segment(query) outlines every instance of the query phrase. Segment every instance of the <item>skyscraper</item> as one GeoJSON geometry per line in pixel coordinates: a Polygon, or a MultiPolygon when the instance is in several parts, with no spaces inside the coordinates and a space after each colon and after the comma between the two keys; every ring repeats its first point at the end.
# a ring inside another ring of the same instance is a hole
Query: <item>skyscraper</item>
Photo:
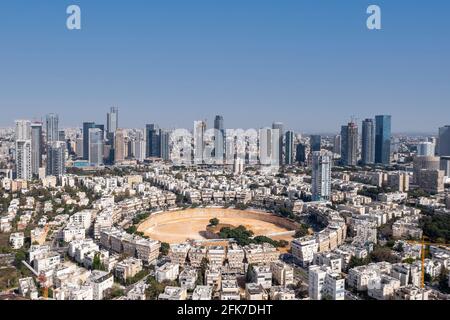
{"type": "Polygon", "coordinates": [[[117,131],[118,127],[118,123],[119,109],[114,107],[112,107],[107,115],[107,133],[110,134],[112,133],[113,134],[117,131]]]}
{"type": "Polygon", "coordinates": [[[47,143],[50,143],[54,141],[59,141],[59,119],[57,114],[51,113],[46,116],[46,139],[47,143]]]}
{"type": "Polygon", "coordinates": [[[306,162],[306,146],[303,144],[299,143],[296,148],[296,162],[300,163],[302,164],[306,162]]]}
{"type": "Polygon", "coordinates": [[[434,156],[435,154],[435,145],[431,142],[419,142],[417,146],[417,155],[420,156],[434,156]]]}
{"type": "Polygon", "coordinates": [[[315,201],[329,200],[331,195],[331,157],[328,155],[321,155],[321,153],[317,151],[312,153],[312,200],[315,201]]]}
{"type": "Polygon", "coordinates": [[[202,121],[195,121],[194,124],[194,163],[197,164],[202,164],[204,159],[205,137],[204,137],[206,129],[206,122],[202,121]]]}
{"type": "Polygon", "coordinates": [[[115,136],[115,140],[114,153],[115,151],[114,161],[117,162],[124,161],[126,157],[125,148],[125,134],[124,130],[120,129],[119,128],[116,132],[115,136]]]}
{"type": "Polygon", "coordinates": [[[224,160],[225,154],[225,137],[224,120],[223,116],[219,115],[215,116],[214,127],[215,131],[214,136],[214,154],[216,162],[219,164],[224,160]]]}
{"type": "Polygon", "coordinates": [[[170,131],[166,130],[161,130],[160,138],[161,142],[160,141],[161,149],[161,158],[166,161],[170,160],[170,131]]]}
{"type": "Polygon", "coordinates": [[[58,135],[58,140],[56,141],[66,141],[66,139],[65,130],[59,130],[58,135]]]}
{"type": "Polygon", "coordinates": [[[153,157],[157,158],[161,157],[160,136],[160,131],[157,125],[155,124],[150,124],[146,125],[146,144],[147,142],[146,151],[146,156],[149,157],[153,157]]]}
{"type": "Polygon", "coordinates": [[[450,126],[448,125],[443,127],[439,128],[439,142],[438,155],[442,157],[445,157],[450,156],[450,126]]]}
{"type": "Polygon", "coordinates": [[[341,154],[341,135],[337,135],[334,137],[333,146],[333,152],[336,154],[341,154]]]}
{"type": "Polygon", "coordinates": [[[96,127],[94,122],[86,122],[84,123],[83,124],[83,159],[85,160],[89,160],[89,130],[96,127]]]}
{"type": "MultiPolygon", "coordinates": [[[[84,122],[83,125],[83,159],[85,160],[89,160],[90,154],[89,156],[90,151],[89,142],[90,137],[89,136],[90,129],[99,129],[101,133],[100,133],[102,141],[102,145],[103,144],[104,134],[104,125],[95,124],[94,122],[84,122]]],[[[103,150],[102,152],[102,157],[103,155],[103,150]]]]}
{"type": "Polygon", "coordinates": [[[288,131],[286,132],[285,143],[286,148],[285,155],[285,163],[288,165],[292,165],[294,162],[294,132],[292,131],[288,131]]]}
{"type": "Polygon", "coordinates": [[[262,165],[275,167],[279,167],[279,147],[278,149],[279,144],[278,131],[270,128],[260,128],[259,131],[259,150],[258,152],[259,156],[259,160],[262,165]]]}
{"type": "Polygon", "coordinates": [[[144,161],[146,157],[146,150],[144,134],[143,132],[139,130],[136,134],[134,142],[134,150],[133,155],[136,160],[140,162],[144,161]]]}
{"type": "Polygon", "coordinates": [[[43,131],[42,127],[43,127],[42,123],[35,122],[31,124],[31,159],[32,175],[39,175],[39,170],[42,166],[43,143],[43,131]]]}
{"type": "Polygon", "coordinates": [[[47,176],[57,176],[64,175],[66,171],[65,166],[65,158],[66,146],[65,142],[55,141],[48,144],[47,155],[47,161],[46,172],[47,176]]]}
{"type": "Polygon", "coordinates": [[[366,165],[370,164],[374,164],[375,160],[375,128],[373,119],[365,119],[362,124],[362,163],[366,165]]]}
{"type": "Polygon", "coordinates": [[[431,156],[420,156],[418,155],[414,157],[413,164],[413,175],[415,183],[418,184],[420,183],[420,172],[423,170],[427,170],[431,171],[440,169],[440,159],[439,157],[431,156]]]}
{"type": "Polygon", "coordinates": [[[376,124],[375,137],[375,163],[389,165],[391,156],[391,115],[379,115],[375,117],[376,124]]]}
{"type": "Polygon", "coordinates": [[[274,122],[272,126],[274,136],[273,134],[274,139],[275,138],[278,136],[278,145],[279,153],[278,151],[279,162],[279,166],[281,166],[284,164],[283,157],[283,153],[284,147],[283,143],[284,139],[284,134],[283,123],[279,122],[274,122]]]}
{"type": "Polygon", "coordinates": [[[31,143],[31,122],[27,120],[17,120],[16,123],[15,136],[16,134],[16,144],[15,142],[16,150],[16,169],[17,179],[32,180],[31,151],[32,148],[31,143]]]}
{"type": "Polygon", "coordinates": [[[311,152],[321,151],[321,139],[322,139],[320,135],[311,135],[310,138],[310,144],[311,152]]]}
{"type": "Polygon", "coordinates": [[[88,132],[88,140],[89,158],[88,160],[90,164],[95,166],[99,166],[103,164],[103,146],[104,148],[103,139],[103,132],[101,129],[97,128],[90,128],[88,132]]]}
{"type": "Polygon", "coordinates": [[[343,165],[352,166],[356,166],[358,159],[358,143],[359,139],[358,134],[358,128],[355,122],[351,122],[347,124],[349,125],[342,126],[341,131],[341,161],[343,165]]]}
{"type": "Polygon", "coordinates": [[[16,141],[19,140],[30,140],[31,138],[31,122],[27,120],[17,120],[16,122],[15,133],[15,137],[16,141]]]}

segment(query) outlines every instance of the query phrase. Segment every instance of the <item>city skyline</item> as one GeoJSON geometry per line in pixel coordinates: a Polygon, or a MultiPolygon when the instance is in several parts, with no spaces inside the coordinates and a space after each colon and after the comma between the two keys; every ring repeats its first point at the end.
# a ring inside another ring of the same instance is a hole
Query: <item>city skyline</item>
{"type": "MultiPolygon", "coordinates": [[[[116,301],[121,304],[137,300],[150,308],[163,306],[159,315],[182,318],[246,317],[283,319],[294,315],[284,303],[290,300],[293,310],[324,315],[314,302],[348,301],[347,314],[363,302],[450,301],[450,27],[450,0],[395,1],[391,0],[220,0],[36,1],[0,1],[0,111],[0,301],[56,301],[46,311],[48,315],[62,301],[116,301]]],[[[104,318],[113,308],[98,308],[104,318]]]]}
{"type": "MultiPolygon", "coordinates": [[[[325,137],[341,134],[342,124],[336,123],[336,130],[308,131],[293,128],[286,126],[286,122],[273,119],[264,124],[253,126],[248,125],[242,128],[234,127],[226,125],[229,121],[222,115],[216,115],[208,117],[196,118],[185,126],[177,126],[170,124],[166,126],[157,121],[148,121],[142,126],[118,126],[117,129],[130,130],[140,130],[144,132],[147,130],[147,126],[152,125],[156,126],[160,129],[168,130],[185,129],[189,131],[193,131],[196,122],[201,121],[205,123],[207,129],[216,129],[216,125],[217,117],[221,117],[221,126],[223,126],[223,130],[245,129],[260,129],[271,128],[275,124],[280,124],[287,131],[292,131],[297,134],[311,135],[312,138],[324,136],[325,137]]],[[[65,126],[60,124],[65,120],[56,113],[52,113],[44,114],[39,117],[26,117],[14,119],[9,125],[4,126],[0,126],[0,129],[14,129],[15,122],[20,121],[29,121],[34,124],[45,124],[47,116],[57,116],[59,123],[59,129],[63,130],[72,129],[82,129],[86,124],[90,124],[98,126],[104,131],[108,124],[108,118],[111,113],[107,111],[113,109],[118,113],[121,109],[117,107],[105,108],[103,117],[107,120],[91,121],[84,120],[80,123],[73,126],[65,126]]],[[[429,131],[401,131],[395,128],[395,118],[391,132],[392,136],[405,134],[413,136],[417,135],[432,136],[439,136],[439,128],[448,127],[445,123],[429,131]]],[[[353,115],[344,120],[344,123],[354,123],[359,127],[363,128],[366,121],[376,119],[364,118],[360,118],[353,115]]],[[[394,117],[390,114],[386,114],[391,118],[394,117]]],[[[373,113],[370,117],[376,117],[373,113]]],[[[107,129],[105,134],[108,136],[107,129]]]]}
{"type": "Polygon", "coordinates": [[[0,61],[5,61],[0,86],[4,89],[0,101],[3,113],[0,126],[7,127],[15,120],[55,112],[61,117],[60,126],[69,127],[79,126],[85,120],[104,123],[104,110],[112,105],[121,108],[121,127],[144,127],[146,123],[157,123],[162,127],[191,127],[192,121],[207,118],[211,124],[216,113],[223,114],[229,128],[244,128],[268,125],[274,120],[283,122],[285,127],[300,132],[316,133],[339,132],[339,123],[345,123],[353,115],[357,115],[359,122],[372,114],[391,114],[396,120],[393,132],[430,133],[445,124],[441,119],[450,118],[449,64],[449,32],[444,23],[450,4],[441,2],[429,7],[421,0],[408,5],[408,14],[404,13],[404,5],[385,1],[378,1],[383,13],[383,30],[370,31],[365,27],[367,3],[354,1],[338,3],[291,1],[275,6],[273,1],[255,4],[251,1],[237,5],[236,1],[210,3],[206,1],[176,2],[176,7],[169,4],[134,0],[134,6],[125,6],[120,3],[108,3],[108,14],[102,4],[78,0],[83,14],[83,28],[78,32],[67,32],[64,23],[65,4],[56,5],[51,1],[41,1],[39,5],[26,3],[27,10],[23,10],[24,1],[0,3],[0,11],[20,19],[1,18],[0,31],[4,49],[0,54],[0,61]]]}

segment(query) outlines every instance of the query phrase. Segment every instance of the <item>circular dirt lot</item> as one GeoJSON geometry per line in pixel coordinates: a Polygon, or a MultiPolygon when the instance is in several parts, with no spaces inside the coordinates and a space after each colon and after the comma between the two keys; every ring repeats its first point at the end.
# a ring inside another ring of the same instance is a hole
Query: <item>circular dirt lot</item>
{"type": "Polygon", "coordinates": [[[254,232],[255,236],[263,235],[270,237],[275,240],[285,240],[290,241],[296,228],[296,224],[286,219],[267,213],[256,211],[245,211],[233,209],[205,208],[198,208],[185,210],[164,212],[153,215],[139,225],[138,230],[153,239],[172,244],[185,242],[187,240],[200,240],[204,239],[203,235],[211,218],[218,218],[221,224],[231,225],[237,227],[241,225],[254,232]]]}

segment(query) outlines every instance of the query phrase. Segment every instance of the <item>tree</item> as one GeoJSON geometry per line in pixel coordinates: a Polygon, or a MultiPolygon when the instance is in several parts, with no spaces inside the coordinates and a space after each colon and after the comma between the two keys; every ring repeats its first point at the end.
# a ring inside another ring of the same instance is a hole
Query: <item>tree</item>
{"type": "Polygon", "coordinates": [[[383,262],[385,261],[391,263],[395,263],[399,262],[399,258],[397,256],[393,255],[392,250],[386,247],[376,247],[370,256],[372,262],[383,262]]]}
{"type": "Polygon", "coordinates": [[[163,281],[162,283],[158,283],[154,277],[148,277],[146,282],[147,282],[148,287],[145,292],[147,300],[156,300],[160,294],[164,292],[166,287],[169,286],[175,286],[178,284],[174,281],[163,281]]]}
{"type": "Polygon", "coordinates": [[[104,265],[101,261],[100,253],[96,252],[98,253],[95,253],[93,261],[93,265],[92,266],[93,270],[99,270],[104,271],[106,269],[104,265]]]}
{"type": "Polygon", "coordinates": [[[450,215],[433,215],[431,216],[427,216],[423,217],[420,221],[420,227],[422,228],[424,235],[428,237],[432,242],[439,242],[438,241],[450,242],[450,215]]]}
{"type": "Polygon", "coordinates": [[[161,243],[160,252],[162,256],[167,256],[169,252],[170,246],[170,244],[163,242],[161,243]]]}
{"type": "Polygon", "coordinates": [[[209,219],[210,226],[214,227],[218,225],[219,225],[220,221],[218,218],[214,218],[210,220],[209,219]]]}
{"type": "Polygon", "coordinates": [[[292,210],[287,208],[282,207],[279,209],[279,213],[283,216],[285,217],[289,217],[293,214],[292,210]]]}
{"type": "Polygon", "coordinates": [[[25,261],[26,259],[26,251],[22,249],[21,249],[16,252],[15,257],[14,264],[16,268],[21,268],[19,267],[23,266],[22,261],[25,261]]]}
{"type": "Polygon", "coordinates": [[[114,285],[110,290],[109,295],[108,293],[108,298],[111,299],[112,299],[123,296],[125,295],[125,291],[120,287],[118,285],[114,285]]]}
{"type": "Polygon", "coordinates": [[[308,226],[307,226],[303,224],[301,224],[300,228],[296,231],[295,236],[295,238],[300,238],[308,235],[309,234],[309,230],[308,226]]]}
{"type": "Polygon", "coordinates": [[[414,258],[410,257],[408,258],[403,260],[403,263],[412,264],[416,261],[414,258]]]}
{"type": "Polygon", "coordinates": [[[442,267],[441,272],[438,278],[439,282],[439,290],[447,294],[449,294],[450,292],[449,281],[448,276],[449,278],[449,273],[447,269],[444,267],[442,267]]]}
{"type": "Polygon", "coordinates": [[[246,282],[248,282],[248,283],[253,281],[253,264],[249,264],[247,269],[246,278],[246,282]]]}
{"type": "Polygon", "coordinates": [[[278,243],[278,247],[284,248],[288,246],[289,244],[289,242],[285,240],[279,240],[278,243]]]}
{"type": "Polygon", "coordinates": [[[403,243],[400,242],[394,249],[396,251],[400,253],[404,252],[404,247],[403,243]]]}
{"type": "Polygon", "coordinates": [[[134,225],[130,226],[130,227],[126,229],[126,232],[130,234],[133,234],[137,232],[137,227],[134,225]]]}
{"type": "Polygon", "coordinates": [[[201,262],[200,267],[200,271],[198,275],[197,281],[197,285],[204,285],[205,283],[205,277],[207,269],[208,269],[209,261],[206,257],[204,257],[201,262]]]}
{"type": "Polygon", "coordinates": [[[352,256],[348,265],[348,269],[351,269],[356,267],[365,265],[369,263],[370,261],[370,259],[368,258],[363,259],[361,258],[357,258],[356,256],[352,256]]]}

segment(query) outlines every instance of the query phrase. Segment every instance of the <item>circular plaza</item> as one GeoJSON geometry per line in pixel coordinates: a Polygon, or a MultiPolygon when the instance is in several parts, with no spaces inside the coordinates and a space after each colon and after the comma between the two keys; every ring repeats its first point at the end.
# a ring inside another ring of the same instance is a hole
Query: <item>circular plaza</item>
{"type": "Polygon", "coordinates": [[[273,214],[254,210],[245,210],[217,208],[196,208],[174,211],[169,211],[153,214],[139,225],[138,230],[153,239],[172,244],[181,243],[190,240],[201,240],[206,239],[205,232],[211,219],[216,218],[220,220],[220,225],[224,226],[233,227],[243,226],[247,229],[253,232],[255,236],[266,236],[276,240],[282,240],[291,241],[297,226],[295,222],[273,214]]]}

